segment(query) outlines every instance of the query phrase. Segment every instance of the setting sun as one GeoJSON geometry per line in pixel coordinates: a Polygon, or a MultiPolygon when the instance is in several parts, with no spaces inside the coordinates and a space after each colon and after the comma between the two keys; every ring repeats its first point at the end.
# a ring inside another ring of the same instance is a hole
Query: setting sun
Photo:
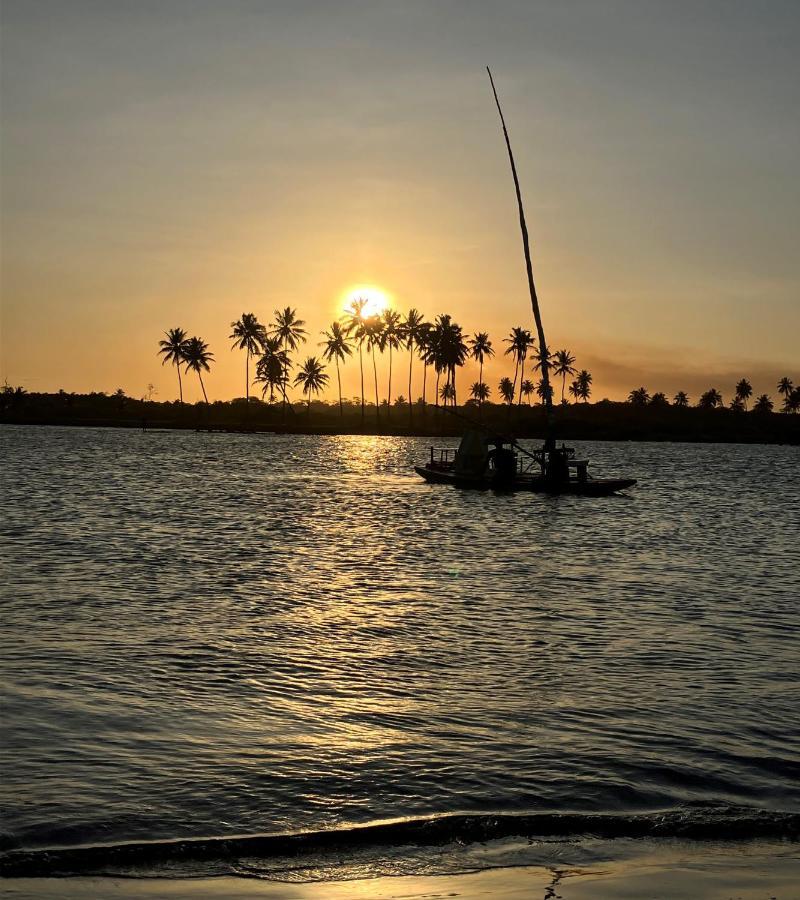
{"type": "Polygon", "coordinates": [[[347,288],[342,295],[342,303],[343,309],[351,308],[355,300],[361,299],[367,301],[362,311],[362,318],[380,314],[390,306],[390,297],[385,291],[375,285],[365,284],[360,284],[347,288]]]}

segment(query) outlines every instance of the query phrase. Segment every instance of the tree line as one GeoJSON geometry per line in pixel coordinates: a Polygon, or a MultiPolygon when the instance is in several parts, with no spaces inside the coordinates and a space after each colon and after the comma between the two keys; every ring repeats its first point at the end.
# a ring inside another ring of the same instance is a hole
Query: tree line
{"type": "MultiPolygon", "coordinates": [[[[680,391],[674,396],[671,404],[663,392],[656,392],[651,395],[644,386],[630,392],[627,399],[630,404],[639,407],[663,407],[671,405],[677,407],[689,407],[689,397],[684,391],[680,391]]],[[[794,386],[791,378],[783,377],[775,386],[782,400],[782,411],[786,413],[797,413],[800,409],[800,386],[794,386]]],[[[749,379],[743,378],[736,383],[728,408],[735,412],[747,412],[753,392],[749,379]]],[[[696,405],[703,410],[721,409],[725,407],[723,396],[716,388],[711,388],[701,394],[696,405]]],[[[759,414],[774,412],[774,403],[768,394],[762,393],[754,402],[752,411],[759,414]]]]}
{"type": "MultiPolygon", "coordinates": [[[[471,359],[479,366],[479,379],[468,388],[469,401],[480,409],[491,398],[492,389],[484,379],[484,366],[496,353],[487,331],[467,335],[448,313],[439,315],[430,323],[414,308],[404,316],[389,307],[379,314],[365,315],[366,299],[354,299],[342,317],[321,333],[321,355],[308,355],[303,362],[296,362],[296,355],[308,338],[305,323],[291,307],[275,311],[273,320],[264,326],[252,312],[231,323],[232,348],[245,351],[245,397],[249,404],[251,386],[260,385],[262,398],[286,408],[290,386],[299,387],[308,405],[330,384],[329,365],[335,366],[340,414],[344,411],[341,386],[341,367],[357,355],[360,375],[360,401],[362,422],[366,414],[365,358],[372,370],[376,415],[380,419],[381,403],[376,356],[388,354],[388,377],[385,396],[386,416],[391,415],[395,354],[404,350],[408,355],[407,387],[409,400],[398,394],[394,404],[407,406],[413,420],[412,385],[415,361],[422,366],[422,391],[419,404],[427,407],[429,386],[433,389],[434,407],[458,405],[457,378],[459,370],[471,359]]],[[[498,396],[507,406],[532,404],[534,396],[544,403],[548,389],[540,376],[542,356],[530,331],[516,326],[505,340],[504,354],[514,362],[514,377],[503,376],[497,386],[498,396]]],[[[183,399],[181,370],[197,374],[205,402],[209,403],[202,376],[216,360],[207,343],[198,337],[189,337],[183,328],[171,328],[159,342],[158,354],[177,371],[180,403],[183,399]]],[[[566,403],[567,392],[574,400],[588,402],[592,389],[592,374],[586,370],[577,371],[573,354],[566,349],[546,354],[552,376],[561,379],[561,402],[566,403]]]]}

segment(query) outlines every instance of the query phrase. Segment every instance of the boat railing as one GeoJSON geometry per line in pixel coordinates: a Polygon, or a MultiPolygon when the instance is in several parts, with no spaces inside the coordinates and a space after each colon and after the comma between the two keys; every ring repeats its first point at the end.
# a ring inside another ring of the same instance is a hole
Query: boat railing
{"type": "Polygon", "coordinates": [[[450,471],[453,467],[457,450],[456,448],[442,448],[430,447],[430,455],[429,468],[444,471],[450,471]]]}

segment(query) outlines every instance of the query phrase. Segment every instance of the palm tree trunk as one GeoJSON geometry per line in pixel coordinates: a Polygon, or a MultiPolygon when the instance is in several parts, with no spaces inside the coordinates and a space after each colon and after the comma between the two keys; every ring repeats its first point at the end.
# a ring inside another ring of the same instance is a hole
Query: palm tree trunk
{"type": "Polygon", "coordinates": [[[246,398],[247,408],[249,408],[249,357],[250,353],[248,348],[246,354],[246,398]]]}
{"type": "Polygon", "coordinates": [[[201,373],[200,373],[198,369],[198,376],[201,386],[206,404],[207,406],[208,404],[208,400],[201,373]]]}
{"type": "Polygon", "coordinates": [[[365,398],[364,383],[363,360],[363,339],[359,343],[360,378],[361,380],[361,414],[362,428],[365,420],[365,398]]]}
{"type": "Polygon", "coordinates": [[[389,348],[389,365],[388,384],[387,407],[387,418],[391,418],[391,391],[392,369],[392,347],[390,343],[389,348]]]}
{"type": "Polygon", "coordinates": [[[411,340],[409,350],[410,350],[409,369],[408,391],[409,411],[409,421],[413,423],[413,413],[412,390],[412,370],[414,351],[413,342],[411,340]]]}
{"type": "Polygon", "coordinates": [[[426,393],[426,389],[427,371],[428,365],[426,361],[424,361],[423,389],[422,396],[422,402],[423,411],[425,414],[427,407],[426,393]]]}
{"type": "Polygon", "coordinates": [[[340,416],[343,416],[343,408],[341,386],[340,373],[339,364],[339,360],[336,356],[336,361],[337,377],[339,397],[340,411],[340,416]]]}
{"type": "MultiPolygon", "coordinates": [[[[482,354],[479,361],[479,384],[483,384],[482,380],[483,358],[482,354]]],[[[483,421],[482,420],[483,392],[480,393],[479,400],[479,420],[483,421]]]]}
{"type": "Polygon", "coordinates": [[[284,337],[284,355],[286,362],[284,368],[282,390],[282,421],[285,421],[287,397],[286,393],[288,382],[288,366],[287,343],[287,339],[284,337]]]}
{"type": "Polygon", "coordinates": [[[436,371],[435,396],[435,409],[438,410],[439,404],[439,389],[440,375],[440,371],[437,367],[436,371]]]}
{"type": "Polygon", "coordinates": [[[562,405],[564,401],[565,383],[566,376],[566,372],[565,370],[562,374],[562,388],[561,399],[562,405]]]}
{"type": "Polygon", "coordinates": [[[182,387],[182,383],[180,369],[180,365],[176,364],[177,371],[179,383],[179,392],[180,402],[182,406],[183,404],[182,387]]]}
{"type": "Polygon", "coordinates": [[[375,347],[373,343],[372,350],[372,354],[374,374],[375,391],[376,405],[376,418],[379,422],[380,419],[379,412],[378,384],[377,377],[376,357],[375,354],[375,347]]]}
{"type": "Polygon", "coordinates": [[[524,382],[524,369],[525,357],[523,357],[521,361],[520,386],[520,390],[518,400],[518,408],[521,407],[522,391],[522,385],[524,382]]]}

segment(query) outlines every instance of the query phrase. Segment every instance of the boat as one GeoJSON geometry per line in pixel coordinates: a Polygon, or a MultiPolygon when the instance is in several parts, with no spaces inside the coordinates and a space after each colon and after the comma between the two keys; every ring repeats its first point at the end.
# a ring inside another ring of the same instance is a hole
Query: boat
{"type": "MultiPolygon", "coordinates": [[[[546,415],[546,435],[542,448],[534,452],[525,451],[513,438],[489,434],[473,428],[465,433],[457,450],[431,447],[429,462],[414,467],[416,472],[430,484],[448,484],[464,488],[522,491],[587,496],[608,496],[636,485],[636,480],[631,478],[597,479],[588,475],[588,460],[576,459],[574,449],[565,446],[557,447],[555,436],[555,418],[549,374],[550,360],[533,273],[529,237],[523,206],[520,185],[508,132],[491,71],[486,67],[502,128],[515,190],[531,306],[537,332],[539,356],[538,366],[542,376],[543,398],[546,415]]],[[[445,406],[445,411],[460,415],[445,406]]]]}
{"type": "Polygon", "coordinates": [[[430,459],[423,465],[413,467],[426,482],[433,484],[448,484],[459,488],[511,492],[529,492],[597,497],[610,495],[634,486],[637,480],[628,478],[593,478],[588,471],[588,460],[576,458],[574,449],[563,446],[547,451],[543,450],[530,452],[519,446],[512,438],[490,435],[471,429],[464,434],[458,449],[430,447],[430,459]]]}

